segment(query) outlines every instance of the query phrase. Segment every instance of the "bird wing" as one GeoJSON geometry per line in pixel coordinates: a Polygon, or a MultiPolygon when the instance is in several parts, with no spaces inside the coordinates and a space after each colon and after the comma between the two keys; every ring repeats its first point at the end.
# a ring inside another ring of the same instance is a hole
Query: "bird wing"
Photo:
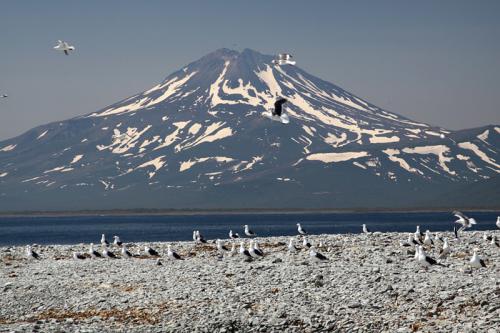
{"type": "Polygon", "coordinates": [[[464,220],[468,219],[468,217],[459,211],[453,211],[452,214],[457,217],[459,218],[466,219],[464,220]]]}

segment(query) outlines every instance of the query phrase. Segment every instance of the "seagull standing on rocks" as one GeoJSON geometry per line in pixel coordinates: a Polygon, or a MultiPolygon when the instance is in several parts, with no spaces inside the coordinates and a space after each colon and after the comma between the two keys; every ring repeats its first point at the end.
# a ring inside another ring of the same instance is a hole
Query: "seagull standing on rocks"
{"type": "Polygon", "coordinates": [[[200,232],[199,230],[196,230],[196,241],[200,243],[207,243],[207,241],[200,232]]]}
{"type": "Polygon", "coordinates": [[[245,250],[244,243],[245,242],[240,242],[240,246],[239,253],[247,258],[251,258],[252,257],[250,253],[246,248],[245,250]]]}
{"type": "Polygon", "coordinates": [[[424,241],[423,240],[424,245],[426,245],[430,246],[434,244],[431,237],[430,232],[429,230],[426,230],[424,241]]]}
{"type": "Polygon", "coordinates": [[[472,258],[470,260],[470,266],[474,268],[479,268],[483,267],[486,268],[486,265],[483,259],[480,258],[477,254],[477,249],[474,249],[472,258]]]}
{"type": "Polygon", "coordinates": [[[115,236],[117,235],[113,236],[114,240],[113,244],[118,247],[119,247],[123,244],[120,239],[119,236],[115,236]]]}
{"type": "Polygon", "coordinates": [[[95,243],[91,243],[89,249],[89,255],[90,255],[92,259],[98,258],[102,258],[102,255],[93,248],[94,244],[95,243]]]}
{"type": "Polygon", "coordinates": [[[322,254],[318,252],[313,248],[311,248],[309,254],[311,259],[313,259],[315,261],[320,261],[318,262],[324,261],[328,261],[328,258],[326,257],[322,254]]]}
{"type": "Polygon", "coordinates": [[[233,233],[233,232],[231,229],[229,232],[229,238],[231,239],[235,239],[239,238],[239,234],[237,233],[233,233]]]}
{"type": "Polygon", "coordinates": [[[126,244],[123,244],[121,250],[122,259],[123,258],[128,259],[132,257],[132,255],[127,249],[125,245],[126,244]]]}
{"type": "Polygon", "coordinates": [[[249,248],[248,250],[251,256],[256,258],[259,257],[263,257],[263,253],[257,248],[255,242],[251,241],[250,240],[249,248]]]}
{"type": "Polygon", "coordinates": [[[362,226],[362,230],[364,234],[369,234],[370,232],[371,231],[367,228],[366,224],[363,224],[362,226]]]}
{"type": "Polygon", "coordinates": [[[496,224],[497,228],[499,228],[500,230],[500,216],[497,216],[497,219],[496,224]]]}
{"type": "Polygon", "coordinates": [[[167,255],[169,259],[174,260],[183,260],[180,255],[176,253],[176,252],[172,250],[171,245],[168,245],[167,250],[167,255]]]}
{"type": "Polygon", "coordinates": [[[294,243],[294,238],[290,238],[289,240],[288,249],[289,253],[295,253],[300,249],[296,247],[294,243]]]}
{"type": "Polygon", "coordinates": [[[221,253],[223,253],[229,251],[229,249],[224,245],[222,243],[220,239],[217,239],[216,242],[217,250],[221,253]]]}
{"type": "Polygon", "coordinates": [[[109,246],[109,242],[106,239],[105,234],[102,234],[101,238],[101,242],[100,240],[102,246],[107,246],[105,247],[109,246]]]}
{"type": "Polygon", "coordinates": [[[154,257],[158,257],[160,256],[159,253],[155,250],[149,247],[150,246],[145,246],[145,253],[150,256],[154,257]]]}
{"type": "Polygon", "coordinates": [[[400,239],[399,243],[401,247],[410,247],[414,246],[413,241],[413,234],[409,234],[408,237],[407,241],[401,241],[400,239]]]}
{"type": "Polygon", "coordinates": [[[427,268],[427,267],[435,265],[444,266],[436,261],[436,260],[426,255],[425,250],[424,252],[423,246],[419,245],[418,248],[417,252],[418,254],[417,261],[423,266],[427,268]]]}
{"type": "Polygon", "coordinates": [[[493,245],[497,246],[495,247],[500,247],[500,243],[496,237],[494,236],[493,236],[490,244],[493,245]]]}
{"type": "Polygon", "coordinates": [[[312,244],[308,241],[306,237],[304,237],[303,242],[303,247],[306,248],[311,248],[312,246],[312,244]]]}
{"type": "Polygon", "coordinates": [[[234,243],[233,242],[231,248],[230,253],[231,257],[232,256],[236,254],[236,244],[234,243]]]}
{"type": "Polygon", "coordinates": [[[38,253],[34,251],[30,245],[27,245],[26,248],[26,255],[29,260],[30,260],[34,259],[39,260],[41,259],[38,253]]]}
{"type": "Polygon", "coordinates": [[[81,253],[73,252],[72,255],[73,259],[76,260],[84,260],[86,257],[82,254],[81,253]]]}
{"type": "Polygon", "coordinates": [[[459,211],[454,211],[453,214],[455,216],[459,219],[454,222],[462,225],[459,230],[460,231],[470,228],[474,225],[477,224],[474,218],[470,218],[465,215],[459,211]]]}
{"type": "Polygon", "coordinates": [[[108,249],[107,247],[103,246],[103,256],[110,259],[115,259],[117,258],[115,254],[109,250],[108,249]]]}
{"type": "Polygon", "coordinates": [[[244,232],[247,237],[256,237],[256,233],[251,230],[250,230],[248,225],[244,225],[244,232]]]}
{"type": "Polygon", "coordinates": [[[301,235],[306,235],[307,233],[305,229],[304,230],[300,223],[297,223],[298,234],[299,233],[301,235]]]}
{"type": "Polygon", "coordinates": [[[418,224],[416,227],[415,236],[415,240],[419,242],[421,244],[422,244],[424,235],[420,230],[420,226],[418,224]]]}
{"type": "Polygon", "coordinates": [[[448,239],[446,238],[444,238],[444,241],[442,249],[440,250],[438,258],[445,258],[450,252],[450,248],[448,243],[448,239]]]}

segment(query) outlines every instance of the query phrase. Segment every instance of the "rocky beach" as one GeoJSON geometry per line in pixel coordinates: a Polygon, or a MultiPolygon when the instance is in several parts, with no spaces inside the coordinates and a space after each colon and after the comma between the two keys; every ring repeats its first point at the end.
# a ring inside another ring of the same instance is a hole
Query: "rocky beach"
{"type": "MultiPolygon", "coordinates": [[[[0,332],[390,332],[498,332],[500,325],[500,248],[483,239],[483,232],[462,232],[460,241],[455,240],[452,233],[441,233],[450,241],[451,253],[446,259],[437,259],[443,266],[422,267],[414,258],[410,248],[401,246],[399,241],[406,241],[408,233],[388,233],[329,235],[312,235],[308,238],[328,260],[320,262],[313,260],[297,236],[296,246],[301,249],[295,254],[288,253],[288,237],[257,238],[265,257],[249,261],[239,254],[219,253],[214,243],[198,244],[191,242],[151,243],[128,243],[127,248],[135,257],[123,260],[117,247],[110,247],[118,259],[73,259],[72,252],[88,253],[88,244],[33,246],[41,260],[27,260],[24,246],[0,247],[0,332]],[[486,264],[486,268],[470,268],[469,261],[475,247],[486,264]],[[161,256],[160,260],[144,255],[144,245],[152,246],[161,256]],[[169,244],[185,260],[169,260],[166,249],[169,244]]],[[[439,243],[434,247],[428,247],[426,253],[436,259],[439,243]]],[[[489,235],[500,237],[500,231],[488,231],[489,235]]],[[[225,239],[226,246],[231,247],[231,241],[225,239]]]]}

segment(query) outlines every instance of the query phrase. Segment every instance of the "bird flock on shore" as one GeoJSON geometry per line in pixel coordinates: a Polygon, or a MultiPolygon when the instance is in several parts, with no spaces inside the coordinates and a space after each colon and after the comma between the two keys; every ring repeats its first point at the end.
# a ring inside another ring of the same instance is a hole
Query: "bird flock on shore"
{"type": "MultiPolygon", "coordinates": [[[[415,233],[408,234],[407,240],[400,240],[398,244],[406,250],[407,255],[413,255],[415,260],[426,269],[431,266],[447,266],[437,260],[445,260],[452,251],[448,238],[442,237],[440,233],[431,234],[428,229],[424,234],[417,224],[415,233]],[[437,259],[430,256],[427,251],[436,250],[437,259]]],[[[194,245],[206,244],[210,246],[214,244],[220,258],[227,256],[240,256],[246,261],[251,261],[265,256],[264,252],[260,246],[258,240],[254,239],[257,235],[248,225],[244,225],[244,234],[247,238],[241,238],[239,234],[229,230],[229,237],[230,247],[220,239],[208,242],[198,230],[193,230],[193,239],[194,245]]],[[[157,265],[162,265],[160,253],[151,247],[146,245],[143,252],[132,254],[121,240],[119,236],[115,235],[111,244],[103,233],[100,240],[101,248],[101,253],[94,248],[94,243],[90,243],[87,253],[73,252],[71,257],[75,260],[106,258],[111,259],[129,259],[143,256],[157,259],[157,265]],[[120,255],[112,251],[112,247],[119,249],[120,255]]],[[[296,246],[297,237],[290,237],[286,251],[291,255],[303,250],[309,251],[309,256],[312,260],[321,262],[330,260],[317,249],[327,249],[321,240],[314,246],[307,238],[308,232],[297,222],[297,233],[302,246],[296,246]]],[[[478,223],[457,210],[452,213],[459,219],[454,222],[454,237],[457,242],[461,242],[460,233],[478,223]],[[462,226],[457,228],[457,224],[462,226]]],[[[474,248],[469,262],[470,268],[477,268],[486,267],[486,263],[478,254],[478,249],[474,248]]],[[[171,260],[184,260],[184,258],[179,254],[168,243],[166,257],[171,260]]],[[[484,231],[483,240],[500,249],[500,240],[484,231]]],[[[26,258],[40,261],[41,256],[33,250],[32,245],[26,245],[26,258]]],[[[364,223],[361,232],[366,235],[380,234],[380,232],[372,232],[364,223]]],[[[500,230],[500,216],[497,216],[496,227],[500,230]]]]}

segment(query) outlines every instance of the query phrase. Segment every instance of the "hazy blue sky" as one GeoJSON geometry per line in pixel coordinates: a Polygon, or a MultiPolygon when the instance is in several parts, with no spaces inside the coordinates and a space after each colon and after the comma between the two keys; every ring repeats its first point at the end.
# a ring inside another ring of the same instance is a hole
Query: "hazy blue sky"
{"type": "Polygon", "coordinates": [[[9,98],[0,100],[0,140],[14,136],[34,126],[91,112],[152,86],[180,67],[220,47],[242,49],[248,47],[269,55],[286,49],[294,55],[299,66],[312,74],[331,82],[379,106],[414,119],[453,129],[500,123],[500,109],[496,101],[500,95],[500,1],[232,1],[16,1],[1,1],[0,20],[0,93],[7,93],[9,98]],[[59,38],[75,44],[77,50],[74,55],[67,57],[51,49],[59,38]]]}

